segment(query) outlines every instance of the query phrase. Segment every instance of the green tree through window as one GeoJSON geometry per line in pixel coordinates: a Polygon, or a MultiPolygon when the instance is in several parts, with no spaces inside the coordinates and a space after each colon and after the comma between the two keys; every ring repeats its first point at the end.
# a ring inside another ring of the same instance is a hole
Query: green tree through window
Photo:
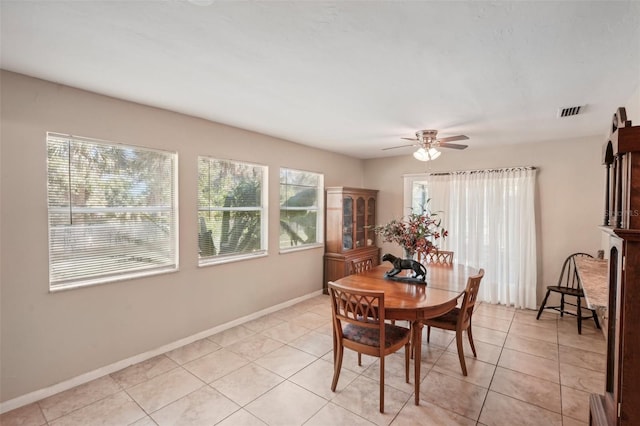
{"type": "Polygon", "coordinates": [[[266,239],[264,235],[266,219],[266,212],[263,191],[267,175],[267,168],[263,166],[233,161],[199,157],[198,163],[199,177],[198,198],[199,232],[198,239],[201,264],[231,257],[249,255],[266,251],[266,239]]]}
{"type": "Polygon", "coordinates": [[[176,244],[177,234],[175,215],[175,174],[176,154],[64,135],[49,133],[47,137],[48,163],[48,205],[49,227],[50,281],[51,289],[102,282],[177,268],[176,244]]]}
{"type": "Polygon", "coordinates": [[[323,189],[323,176],[316,173],[280,168],[280,249],[320,243],[322,235],[322,217],[319,203],[322,199],[323,189]]]}

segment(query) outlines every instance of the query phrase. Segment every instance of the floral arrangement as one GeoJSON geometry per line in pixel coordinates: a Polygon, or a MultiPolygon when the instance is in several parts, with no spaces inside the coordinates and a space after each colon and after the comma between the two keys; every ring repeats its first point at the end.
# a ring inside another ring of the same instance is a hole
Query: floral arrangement
{"type": "Polygon", "coordinates": [[[441,220],[436,213],[432,213],[425,208],[421,213],[413,212],[407,216],[405,220],[400,220],[394,219],[385,225],[377,226],[372,229],[377,235],[381,236],[384,242],[393,242],[399,244],[404,250],[406,255],[411,257],[417,252],[427,254],[438,249],[434,243],[435,241],[448,235],[448,231],[441,227],[441,220]]]}

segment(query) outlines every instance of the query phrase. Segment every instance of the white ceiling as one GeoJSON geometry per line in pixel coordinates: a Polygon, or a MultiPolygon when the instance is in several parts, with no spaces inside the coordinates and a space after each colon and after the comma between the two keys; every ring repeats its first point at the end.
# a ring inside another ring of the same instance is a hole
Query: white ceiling
{"type": "Polygon", "coordinates": [[[482,145],[519,143],[606,134],[610,117],[618,106],[623,106],[640,84],[640,2],[548,1],[517,2],[445,1],[235,2],[207,0],[175,1],[1,1],[1,68],[128,100],[159,107],[361,158],[409,154],[412,149],[380,150],[403,143],[399,137],[412,136],[417,129],[440,129],[440,136],[468,134],[468,153],[482,145]],[[558,120],[558,107],[586,105],[583,115],[558,120]]]}

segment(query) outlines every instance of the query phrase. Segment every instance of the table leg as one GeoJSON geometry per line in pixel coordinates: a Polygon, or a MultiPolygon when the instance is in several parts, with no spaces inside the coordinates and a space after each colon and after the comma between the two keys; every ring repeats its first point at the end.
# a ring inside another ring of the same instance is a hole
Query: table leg
{"type": "Polygon", "coordinates": [[[419,405],[419,398],[421,370],[421,350],[422,332],[423,324],[419,321],[414,321],[412,327],[413,334],[412,339],[412,343],[414,350],[414,367],[415,375],[414,379],[415,383],[415,405],[419,405]]]}

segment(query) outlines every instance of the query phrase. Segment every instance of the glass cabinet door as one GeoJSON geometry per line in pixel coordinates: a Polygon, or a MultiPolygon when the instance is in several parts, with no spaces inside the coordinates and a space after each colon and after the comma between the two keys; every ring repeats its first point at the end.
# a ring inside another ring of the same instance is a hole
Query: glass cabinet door
{"type": "Polygon", "coordinates": [[[353,198],[346,196],[343,199],[343,219],[342,242],[343,250],[349,250],[354,248],[353,241],[353,198]]]}
{"type": "Polygon", "coordinates": [[[373,230],[375,226],[375,220],[376,202],[375,198],[369,198],[367,204],[366,231],[366,245],[371,246],[375,245],[375,234],[373,230]]]}
{"type": "Polygon", "coordinates": [[[356,248],[360,248],[365,246],[365,199],[359,196],[356,201],[356,220],[355,218],[356,226],[356,248]]]}

